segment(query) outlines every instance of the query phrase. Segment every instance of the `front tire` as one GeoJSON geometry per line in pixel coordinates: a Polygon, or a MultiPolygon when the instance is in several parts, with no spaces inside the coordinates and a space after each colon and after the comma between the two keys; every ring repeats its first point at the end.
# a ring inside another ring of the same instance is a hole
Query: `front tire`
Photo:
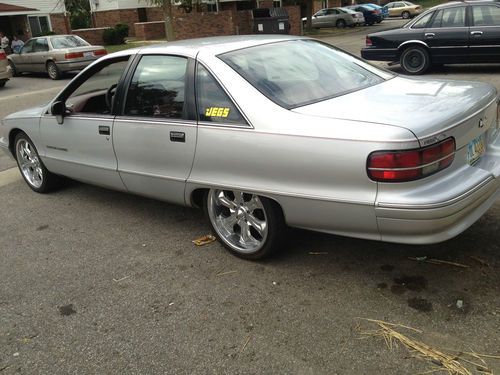
{"type": "Polygon", "coordinates": [[[417,46],[410,46],[402,52],[400,59],[400,64],[402,68],[407,74],[414,75],[419,75],[425,73],[428,69],[431,63],[429,54],[427,50],[423,47],[417,46]]]}
{"type": "Polygon", "coordinates": [[[48,63],[47,61],[46,69],[48,74],[51,79],[56,80],[60,79],[61,77],[61,73],[58,67],[57,66],[53,61],[49,61],[48,63]]]}
{"type": "Polygon", "coordinates": [[[15,138],[15,155],[19,169],[23,178],[29,187],[34,191],[38,193],[46,193],[52,190],[58,186],[60,181],[59,177],[48,171],[44,165],[33,143],[27,135],[21,132],[15,138]]]}
{"type": "Polygon", "coordinates": [[[232,254],[244,259],[255,260],[264,258],[275,252],[281,244],[286,228],[281,210],[276,203],[264,197],[240,191],[211,189],[205,197],[204,207],[206,215],[214,233],[218,239],[232,254]]]}
{"type": "Polygon", "coordinates": [[[16,68],[14,63],[10,60],[9,59],[8,63],[12,72],[12,76],[15,77],[19,75],[19,73],[16,68]]]}
{"type": "Polygon", "coordinates": [[[4,87],[7,81],[8,80],[1,80],[0,83],[0,88],[4,87]]]}

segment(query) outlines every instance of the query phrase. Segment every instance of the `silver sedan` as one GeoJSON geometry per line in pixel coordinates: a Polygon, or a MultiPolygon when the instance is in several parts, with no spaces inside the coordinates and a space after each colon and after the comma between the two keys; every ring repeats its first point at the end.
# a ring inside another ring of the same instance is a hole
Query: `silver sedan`
{"type": "Polygon", "coordinates": [[[55,80],[60,78],[64,72],[82,70],[90,64],[107,53],[104,47],[91,45],[77,35],[54,35],[52,36],[37,37],[28,40],[19,52],[8,56],[9,64],[14,75],[26,72],[47,72],[50,78],[55,80]]]}
{"type": "Polygon", "coordinates": [[[42,194],[58,187],[62,176],[93,184],[184,205],[203,208],[217,238],[233,253],[248,260],[260,258],[283,246],[285,227],[290,226],[366,239],[415,244],[435,243],[454,237],[476,222],[500,195],[500,137],[497,90],[484,83],[405,78],[377,68],[327,44],[306,38],[278,36],[246,36],[188,40],[115,53],[98,60],[78,75],[49,104],[10,115],[0,125],[0,146],[17,160],[22,175],[31,189],[42,194]]]}

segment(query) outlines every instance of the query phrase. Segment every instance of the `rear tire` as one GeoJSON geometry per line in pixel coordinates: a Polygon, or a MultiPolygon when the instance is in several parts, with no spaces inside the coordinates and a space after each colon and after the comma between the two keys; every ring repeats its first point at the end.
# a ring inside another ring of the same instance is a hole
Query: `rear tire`
{"type": "Polygon", "coordinates": [[[19,75],[19,73],[16,68],[14,63],[10,60],[9,59],[8,63],[10,67],[12,72],[12,76],[15,77],[19,75]]]}
{"type": "Polygon", "coordinates": [[[410,17],[410,13],[408,11],[404,11],[403,13],[402,11],[401,17],[404,19],[409,19],[410,17]]]}
{"type": "Polygon", "coordinates": [[[57,66],[53,61],[49,61],[48,63],[47,61],[46,69],[48,74],[51,79],[56,80],[60,79],[61,77],[61,73],[58,67],[57,66]]]}
{"type": "Polygon", "coordinates": [[[0,88],[4,87],[7,81],[8,80],[4,80],[0,81],[0,88]]]}
{"type": "Polygon", "coordinates": [[[212,189],[204,196],[204,211],[213,232],[221,244],[235,256],[249,260],[258,260],[269,256],[275,252],[282,244],[286,227],[281,209],[277,203],[267,198],[250,193],[239,191],[212,189]]]}
{"type": "Polygon", "coordinates": [[[61,181],[60,177],[49,172],[44,165],[31,139],[25,134],[25,133],[21,132],[15,136],[14,147],[17,164],[23,178],[29,187],[34,191],[38,193],[47,193],[53,190],[59,186],[61,181]]]}
{"type": "Polygon", "coordinates": [[[400,57],[400,63],[401,67],[407,74],[414,75],[418,75],[423,74],[427,71],[431,64],[430,57],[428,51],[424,47],[416,46],[410,46],[403,51],[400,57]]]}
{"type": "Polygon", "coordinates": [[[336,27],[342,29],[346,27],[346,22],[344,20],[340,19],[336,22],[336,27]]]}

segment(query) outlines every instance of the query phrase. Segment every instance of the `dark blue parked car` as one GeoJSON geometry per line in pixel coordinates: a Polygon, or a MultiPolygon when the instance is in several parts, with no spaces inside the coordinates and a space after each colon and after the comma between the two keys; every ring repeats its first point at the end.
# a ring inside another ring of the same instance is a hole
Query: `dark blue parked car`
{"type": "Polygon", "coordinates": [[[388,18],[389,16],[389,11],[387,7],[385,6],[383,7],[379,5],[371,3],[366,3],[368,4],[363,4],[361,5],[366,6],[380,11],[383,19],[388,18]]]}
{"type": "Polygon", "coordinates": [[[383,20],[381,11],[367,6],[364,4],[362,5],[354,5],[345,7],[353,10],[359,12],[363,13],[365,20],[365,25],[372,25],[376,23],[379,23],[383,20]]]}

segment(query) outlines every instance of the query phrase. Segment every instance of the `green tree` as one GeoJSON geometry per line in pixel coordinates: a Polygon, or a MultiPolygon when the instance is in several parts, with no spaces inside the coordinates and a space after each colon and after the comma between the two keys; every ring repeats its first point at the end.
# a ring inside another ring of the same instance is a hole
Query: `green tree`
{"type": "Polygon", "coordinates": [[[91,26],[90,4],[88,0],[65,0],[65,5],[66,9],[70,14],[70,18],[71,28],[74,29],[87,28],[91,26]]]}

